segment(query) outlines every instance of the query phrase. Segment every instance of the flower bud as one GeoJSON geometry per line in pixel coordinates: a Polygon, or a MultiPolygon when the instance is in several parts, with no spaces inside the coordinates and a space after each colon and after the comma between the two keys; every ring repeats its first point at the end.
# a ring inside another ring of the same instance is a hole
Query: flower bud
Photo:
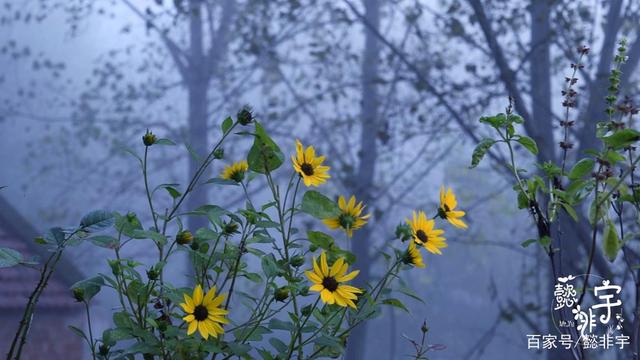
{"type": "Polygon", "coordinates": [[[147,275],[149,280],[157,280],[159,276],[159,271],[154,268],[152,268],[147,271],[147,275]]]}
{"type": "Polygon", "coordinates": [[[232,235],[238,232],[238,224],[232,221],[231,221],[227,223],[224,223],[223,228],[223,233],[228,236],[231,235],[232,235]]]}
{"type": "Polygon", "coordinates": [[[148,130],[147,130],[144,136],[142,137],[144,145],[148,147],[153,145],[157,140],[157,138],[153,133],[148,130]]]}
{"type": "Polygon", "coordinates": [[[279,287],[275,292],[275,293],[274,297],[276,301],[282,302],[288,298],[289,296],[289,289],[285,287],[279,287]]]}
{"type": "Polygon", "coordinates": [[[214,151],[213,155],[215,159],[223,159],[224,155],[224,150],[223,148],[219,148],[214,151]]]}
{"type": "Polygon", "coordinates": [[[254,119],[253,115],[250,108],[245,106],[237,114],[237,120],[241,125],[245,126],[251,123],[254,119]]]}
{"type": "Polygon", "coordinates": [[[78,302],[83,302],[84,300],[84,290],[81,288],[74,288],[72,291],[74,299],[78,302]]]}
{"type": "Polygon", "coordinates": [[[185,231],[180,231],[176,236],[176,242],[181,245],[185,245],[189,244],[193,241],[193,237],[192,233],[188,230],[183,230],[185,231]]]}
{"type": "Polygon", "coordinates": [[[305,260],[303,256],[299,255],[300,256],[294,256],[290,261],[291,266],[296,267],[296,268],[299,267],[304,264],[304,260],[305,260]]]}
{"type": "Polygon", "coordinates": [[[301,310],[302,315],[306,317],[310,315],[312,310],[312,306],[310,305],[305,305],[301,310]]]}
{"type": "Polygon", "coordinates": [[[430,330],[429,329],[427,326],[426,321],[424,321],[421,327],[421,331],[424,333],[426,333],[430,330]]]}
{"type": "Polygon", "coordinates": [[[108,353],[109,355],[110,347],[104,344],[101,344],[99,347],[99,354],[104,357],[107,357],[108,353]]]}
{"type": "Polygon", "coordinates": [[[194,251],[196,251],[200,248],[200,244],[196,241],[195,241],[190,244],[190,248],[194,251]]]}

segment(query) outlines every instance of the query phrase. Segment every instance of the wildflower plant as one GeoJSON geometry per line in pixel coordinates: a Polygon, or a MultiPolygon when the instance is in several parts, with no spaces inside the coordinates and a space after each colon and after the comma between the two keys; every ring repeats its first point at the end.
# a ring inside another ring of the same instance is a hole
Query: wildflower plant
{"type": "MultiPolygon", "coordinates": [[[[157,198],[162,194],[152,190],[152,182],[161,182],[152,176],[149,159],[157,145],[173,145],[170,140],[159,138],[149,131],[142,137],[143,155],[139,158],[149,214],[147,220],[137,214],[100,211],[92,213],[83,219],[80,226],[72,229],[55,229],[41,242],[55,250],[41,272],[47,280],[65,247],[87,242],[113,251],[108,261],[111,274],[102,273],[73,285],[72,296],[86,308],[86,331],[77,326],[71,329],[86,341],[93,359],[195,359],[261,358],[266,359],[309,359],[339,356],[343,351],[350,333],[357,325],[378,316],[381,306],[393,306],[409,311],[398,296],[420,297],[405,285],[400,271],[425,267],[422,248],[439,255],[446,246],[444,231],[435,227],[440,217],[461,228],[463,215],[450,188],[430,220],[421,210],[395,230],[400,241],[385,247],[386,268],[378,280],[356,287],[358,260],[348,249],[352,233],[367,225],[370,215],[365,213],[365,205],[354,197],[339,196],[337,203],[317,190],[327,185],[331,178],[329,160],[317,154],[314,147],[296,140],[290,164],[280,148],[249,110],[241,110],[235,120],[227,117],[221,125],[222,135],[185,187],[175,184],[158,186],[171,198],[171,207],[159,208],[157,198]],[[183,209],[184,201],[197,186],[214,186],[215,200],[224,192],[235,191],[240,184],[246,201],[240,209],[232,210],[211,203],[195,209],[183,209]],[[100,334],[95,334],[91,324],[93,299],[103,289],[115,292],[119,305],[113,312],[113,326],[100,334]],[[245,158],[227,164],[218,178],[202,179],[215,160],[225,160],[222,145],[231,136],[247,137],[254,142],[245,158]],[[187,287],[176,286],[167,280],[167,273],[179,254],[187,254],[191,268],[187,287]],[[123,248],[134,242],[147,242],[157,252],[153,263],[123,256],[123,248]],[[265,204],[255,205],[248,189],[266,189],[257,181],[263,181],[271,199],[265,204]],[[208,220],[207,227],[187,229],[185,218],[200,215],[208,220]],[[296,218],[311,219],[321,230],[302,231],[296,218]],[[336,239],[322,230],[340,229],[345,233],[336,239]],[[283,172],[288,180],[282,184],[276,181],[275,172],[283,172]]],[[[8,266],[26,262],[8,249],[0,249],[0,264],[8,266]],[[10,255],[15,259],[10,263],[1,260],[10,255]]],[[[38,285],[25,313],[25,318],[32,317],[37,298],[45,287],[45,283],[38,285]]],[[[16,348],[25,343],[28,329],[21,326],[16,335],[16,348]]],[[[9,359],[20,359],[20,352],[12,350],[9,359]]]]}
{"type": "MultiPolygon", "coordinates": [[[[564,115],[559,121],[562,139],[559,143],[560,157],[555,163],[552,158],[527,168],[519,167],[514,146],[519,145],[532,155],[538,155],[538,148],[534,140],[520,133],[518,127],[524,123],[523,118],[513,112],[511,97],[505,113],[480,118],[481,123],[491,128],[494,137],[484,139],[476,147],[472,155],[471,168],[476,167],[493,147],[502,146],[507,150],[507,168],[513,178],[513,188],[517,195],[517,205],[519,209],[526,209],[531,215],[533,227],[537,230],[537,237],[522,242],[523,248],[538,243],[548,256],[554,278],[566,275],[561,273],[559,261],[563,251],[562,240],[565,233],[560,227],[559,218],[565,216],[576,222],[586,221],[591,229],[587,245],[587,257],[584,267],[576,270],[584,276],[584,284],[579,290],[579,297],[574,306],[580,306],[586,292],[592,285],[589,281],[593,271],[594,255],[599,252],[612,263],[618,258],[623,259],[636,287],[640,286],[640,280],[635,276],[640,258],[630,241],[638,236],[637,219],[640,212],[640,188],[635,171],[640,158],[636,153],[640,132],[635,128],[634,117],[639,111],[629,99],[622,100],[618,98],[621,79],[621,68],[626,60],[627,42],[623,39],[619,43],[609,78],[608,94],[602,101],[607,102],[602,121],[596,124],[596,136],[599,141],[599,149],[591,149],[577,155],[572,165],[568,153],[573,149],[572,132],[576,124],[571,110],[577,106],[576,75],[584,67],[582,60],[589,52],[589,48],[582,46],[577,49],[579,60],[571,65],[571,75],[565,78],[566,87],[562,90],[564,115]],[[588,209],[587,216],[581,216],[581,208],[588,209]]],[[[633,329],[628,333],[637,338],[640,331],[639,304],[635,304],[633,329]]],[[[561,311],[558,315],[561,320],[572,319],[572,315],[561,311]]]]}

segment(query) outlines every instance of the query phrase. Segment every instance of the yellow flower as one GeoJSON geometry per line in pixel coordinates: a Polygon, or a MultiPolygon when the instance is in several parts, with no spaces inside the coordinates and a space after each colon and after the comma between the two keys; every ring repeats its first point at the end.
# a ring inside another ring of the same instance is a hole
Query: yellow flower
{"type": "Polygon", "coordinates": [[[342,283],[352,280],[358,275],[359,271],[353,271],[347,274],[348,265],[343,258],[339,258],[331,267],[328,266],[326,254],[323,250],[320,257],[320,263],[319,265],[314,257],[313,262],[313,271],[305,271],[306,276],[313,284],[309,289],[320,293],[321,300],[325,303],[332,304],[336,304],[343,307],[349,306],[355,309],[356,306],[353,300],[357,300],[357,294],[363,293],[360,289],[342,283]]]}
{"type": "Polygon", "coordinates": [[[342,228],[347,233],[348,237],[352,237],[353,231],[358,229],[367,223],[367,220],[371,214],[361,215],[364,208],[362,201],[356,205],[356,198],[352,195],[347,203],[344,196],[339,196],[338,204],[341,211],[341,214],[334,218],[326,219],[322,221],[330,228],[333,229],[342,228]]]}
{"type": "Polygon", "coordinates": [[[185,303],[181,303],[180,305],[187,315],[183,319],[188,325],[187,335],[191,335],[197,330],[204,339],[208,339],[210,335],[217,338],[217,336],[225,332],[220,324],[225,324],[229,322],[225,317],[228,313],[228,311],[219,307],[227,295],[221,294],[216,297],[216,287],[211,288],[203,297],[203,291],[201,286],[197,285],[193,292],[193,298],[184,293],[185,303]]]}
{"type": "Polygon", "coordinates": [[[457,206],[457,200],[450,187],[445,194],[445,187],[441,185],[440,192],[440,206],[438,210],[438,216],[449,221],[453,225],[458,228],[466,229],[468,225],[460,219],[465,215],[465,211],[456,211],[455,209],[457,206]]]}
{"type": "Polygon", "coordinates": [[[220,176],[223,179],[227,180],[231,180],[240,183],[244,178],[245,174],[248,170],[248,164],[246,160],[241,160],[243,161],[236,162],[231,165],[227,165],[224,169],[220,176]]]}
{"type": "Polygon", "coordinates": [[[440,235],[444,235],[444,230],[439,229],[435,229],[435,221],[432,219],[428,219],[423,211],[419,211],[417,214],[413,210],[413,220],[406,219],[407,223],[411,226],[413,239],[416,243],[416,244],[424,246],[429,252],[436,254],[442,254],[439,248],[444,248],[448,246],[445,241],[446,239],[440,235]]]}
{"type": "Polygon", "coordinates": [[[299,173],[303,180],[305,186],[318,186],[324,183],[331,176],[327,173],[330,167],[321,165],[325,159],[324,155],[316,157],[314,147],[310,146],[304,149],[302,143],[298,140],[296,140],[296,156],[291,156],[291,158],[295,171],[299,173]]]}
{"type": "Polygon", "coordinates": [[[406,264],[410,264],[421,268],[425,268],[425,264],[424,264],[422,256],[420,252],[416,247],[415,241],[410,241],[409,246],[404,256],[403,261],[406,264]]]}

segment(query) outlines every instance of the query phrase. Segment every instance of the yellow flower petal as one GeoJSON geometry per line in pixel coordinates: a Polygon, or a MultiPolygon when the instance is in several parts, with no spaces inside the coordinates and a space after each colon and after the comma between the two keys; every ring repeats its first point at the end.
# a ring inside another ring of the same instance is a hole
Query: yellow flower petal
{"type": "Polygon", "coordinates": [[[329,274],[329,269],[328,267],[326,254],[323,250],[320,257],[320,266],[322,271],[322,275],[324,276],[328,276],[329,274]]]}
{"type": "Polygon", "coordinates": [[[192,321],[191,323],[190,321],[188,328],[187,335],[191,335],[196,331],[198,323],[197,321],[192,321]]]}
{"type": "Polygon", "coordinates": [[[338,277],[335,279],[339,282],[344,282],[349,281],[353,279],[359,274],[359,270],[355,270],[348,274],[340,277],[338,277]]]}
{"type": "Polygon", "coordinates": [[[199,285],[198,284],[194,290],[193,297],[193,301],[195,305],[199,305],[202,304],[203,296],[203,291],[201,286],[199,285]]]}

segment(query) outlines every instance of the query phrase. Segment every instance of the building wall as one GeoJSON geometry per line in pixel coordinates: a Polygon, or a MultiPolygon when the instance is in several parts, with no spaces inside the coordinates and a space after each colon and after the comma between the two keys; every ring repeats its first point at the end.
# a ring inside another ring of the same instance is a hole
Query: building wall
{"type": "MultiPolygon", "coordinates": [[[[68,325],[73,325],[82,328],[83,317],[78,314],[68,313],[55,313],[48,311],[36,313],[21,358],[27,360],[82,360],[86,345],[81,338],[68,329],[68,325]]],[[[20,320],[21,313],[16,312],[0,314],[0,359],[8,353],[10,345],[20,320]]]]}
{"type": "MultiPolygon", "coordinates": [[[[84,330],[86,322],[82,305],[75,302],[69,289],[70,285],[66,283],[54,273],[38,304],[27,341],[23,349],[21,359],[28,360],[48,359],[53,360],[78,360],[86,358],[87,346],[84,340],[70,330],[67,325],[73,325],[84,330]]],[[[30,294],[38,282],[40,271],[22,266],[0,269],[0,359],[4,359],[9,349],[30,294]]],[[[32,239],[23,239],[3,229],[0,221],[0,247],[7,247],[18,251],[26,258],[33,257],[32,246],[26,242],[32,239]]]]}

